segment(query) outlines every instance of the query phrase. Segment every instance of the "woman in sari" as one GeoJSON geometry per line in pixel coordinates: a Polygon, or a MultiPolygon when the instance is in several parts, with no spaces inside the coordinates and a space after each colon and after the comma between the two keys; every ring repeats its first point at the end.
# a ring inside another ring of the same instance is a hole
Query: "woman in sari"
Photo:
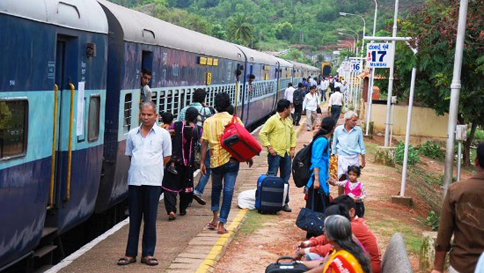
{"type": "Polygon", "coordinates": [[[170,220],[175,220],[177,210],[176,206],[178,193],[180,196],[180,215],[185,215],[187,207],[192,200],[193,196],[194,150],[200,139],[202,129],[196,125],[197,118],[199,114],[197,108],[191,107],[187,109],[185,116],[185,121],[181,121],[173,123],[170,129],[174,130],[174,135],[172,141],[172,155],[170,164],[174,165],[176,172],[170,172],[166,171],[164,175],[162,186],[165,195],[164,200],[166,210],[170,220]]]}
{"type": "Polygon", "coordinates": [[[320,264],[320,266],[308,272],[338,273],[346,272],[349,273],[370,273],[371,271],[370,259],[364,252],[360,245],[353,240],[350,221],[345,217],[338,215],[333,215],[325,218],[325,234],[329,243],[333,245],[333,249],[330,255],[327,255],[324,260],[320,264]]]}

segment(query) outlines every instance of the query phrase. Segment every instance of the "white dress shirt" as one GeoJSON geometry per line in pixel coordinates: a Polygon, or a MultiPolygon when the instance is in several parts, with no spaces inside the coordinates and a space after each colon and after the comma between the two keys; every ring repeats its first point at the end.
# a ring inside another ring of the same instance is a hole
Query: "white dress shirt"
{"type": "Polygon", "coordinates": [[[327,90],[329,86],[329,81],[327,80],[323,80],[325,81],[321,81],[321,90],[325,91],[327,90]]]}
{"type": "Polygon", "coordinates": [[[340,92],[334,92],[331,96],[329,100],[329,106],[337,105],[342,106],[343,96],[344,95],[340,92]]]}
{"type": "Polygon", "coordinates": [[[291,86],[287,88],[286,89],[284,94],[284,98],[288,100],[292,103],[293,103],[293,96],[295,89],[295,88],[291,86]]]}
{"type": "Polygon", "coordinates": [[[310,111],[316,111],[318,107],[320,104],[320,99],[315,92],[314,94],[308,93],[305,97],[303,103],[303,109],[310,111]]]}
{"type": "Polygon", "coordinates": [[[172,155],[172,144],[169,132],[155,124],[145,137],[142,136],[140,126],[129,131],[126,142],[126,148],[125,155],[131,156],[131,161],[128,173],[128,185],[133,186],[140,186],[144,185],[149,186],[161,186],[164,172],[164,165],[163,158],[172,155]]]}

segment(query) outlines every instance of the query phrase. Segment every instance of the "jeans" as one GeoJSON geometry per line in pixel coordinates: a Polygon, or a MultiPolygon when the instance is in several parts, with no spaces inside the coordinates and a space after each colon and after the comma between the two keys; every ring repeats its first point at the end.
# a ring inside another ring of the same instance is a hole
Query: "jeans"
{"type": "Polygon", "coordinates": [[[294,121],[294,125],[299,124],[300,118],[301,120],[302,108],[302,104],[298,105],[294,105],[294,110],[295,108],[294,114],[294,116],[293,121],[294,121]]]}
{"type": "Polygon", "coordinates": [[[270,174],[277,175],[279,168],[280,170],[280,176],[284,183],[288,185],[288,191],[286,197],[285,204],[289,204],[289,183],[288,183],[291,173],[291,160],[290,156],[286,153],[284,157],[278,156],[280,155],[273,156],[269,154],[268,157],[268,174],[270,174]]]}
{"type": "Polygon", "coordinates": [[[331,117],[337,122],[339,118],[341,111],[342,106],[338,105],[335,105],[331,106],[331,117]]]}
{"type": "Polygon", "coordinates": [[[210,165],[210,152],[208,149],[207,151],[204,163],[205,163],[206,169],[206,174],[201,176],[197,185],[194,190],[194,194],[197,195],[203,195],[204,189],[209,181],[211,172],[210,165]]]}
{"type": "Polygon", "coordinates": [[[222,190],[223,187],[223,197],[221,209],[220,208],[219,222],[226,223],[228,216],[230,212],[231,206],[235,185],[240,163],[231,159],[230,161],[223,165],[212,169],[212,193],[211,200],[212,198],[211,211],[215,212],[219,211],[220,201],[222,190]]]}
{"type": "Polygon", "coordinates": [[[157,212],[160,194],[161,194],[161,186],[129,186],[128,192],[129,204],[129,230],[128,241],[126,251],[126,256],[133,257],[137,257],[139,237],[142,217],[144,221],[142,244],[142,257],[153,256],[156,244],[156,226],[157,212]]]}

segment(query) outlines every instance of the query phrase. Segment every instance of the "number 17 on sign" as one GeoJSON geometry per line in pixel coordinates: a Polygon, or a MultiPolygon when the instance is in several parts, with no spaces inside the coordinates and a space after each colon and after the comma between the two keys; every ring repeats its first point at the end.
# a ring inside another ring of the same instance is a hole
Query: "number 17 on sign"
{"type": "Polygon", "coordinates": [[[392,45],[387,43],[368,43],[367,46],[367,60],[369,67],[374,68],[388,68],[391,66],[394,53],[392,45]]]}

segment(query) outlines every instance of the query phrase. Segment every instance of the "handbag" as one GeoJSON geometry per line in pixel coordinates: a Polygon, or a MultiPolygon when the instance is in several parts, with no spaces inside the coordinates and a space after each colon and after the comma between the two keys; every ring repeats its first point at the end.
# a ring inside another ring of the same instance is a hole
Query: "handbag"
{"type": "Polygon", "coordinates": [[[318,236],[324,234],[324,222],[325,218],[324,213],[314,211],[314,202],[315,190],[313,190],[313,196],[311,204],[311,209],[307,208],[302,208],[298,215],[296,222],[296,226],[306,231],[311,234],[318,236]]]}
{"type": "Polygon", "coordinates": [[[336,155],[331,155],[329,161],[329,168],[328,175],[329,173],[329,178],[334,178],[332,179],[338,180],[338,159],[336,155]]]}

